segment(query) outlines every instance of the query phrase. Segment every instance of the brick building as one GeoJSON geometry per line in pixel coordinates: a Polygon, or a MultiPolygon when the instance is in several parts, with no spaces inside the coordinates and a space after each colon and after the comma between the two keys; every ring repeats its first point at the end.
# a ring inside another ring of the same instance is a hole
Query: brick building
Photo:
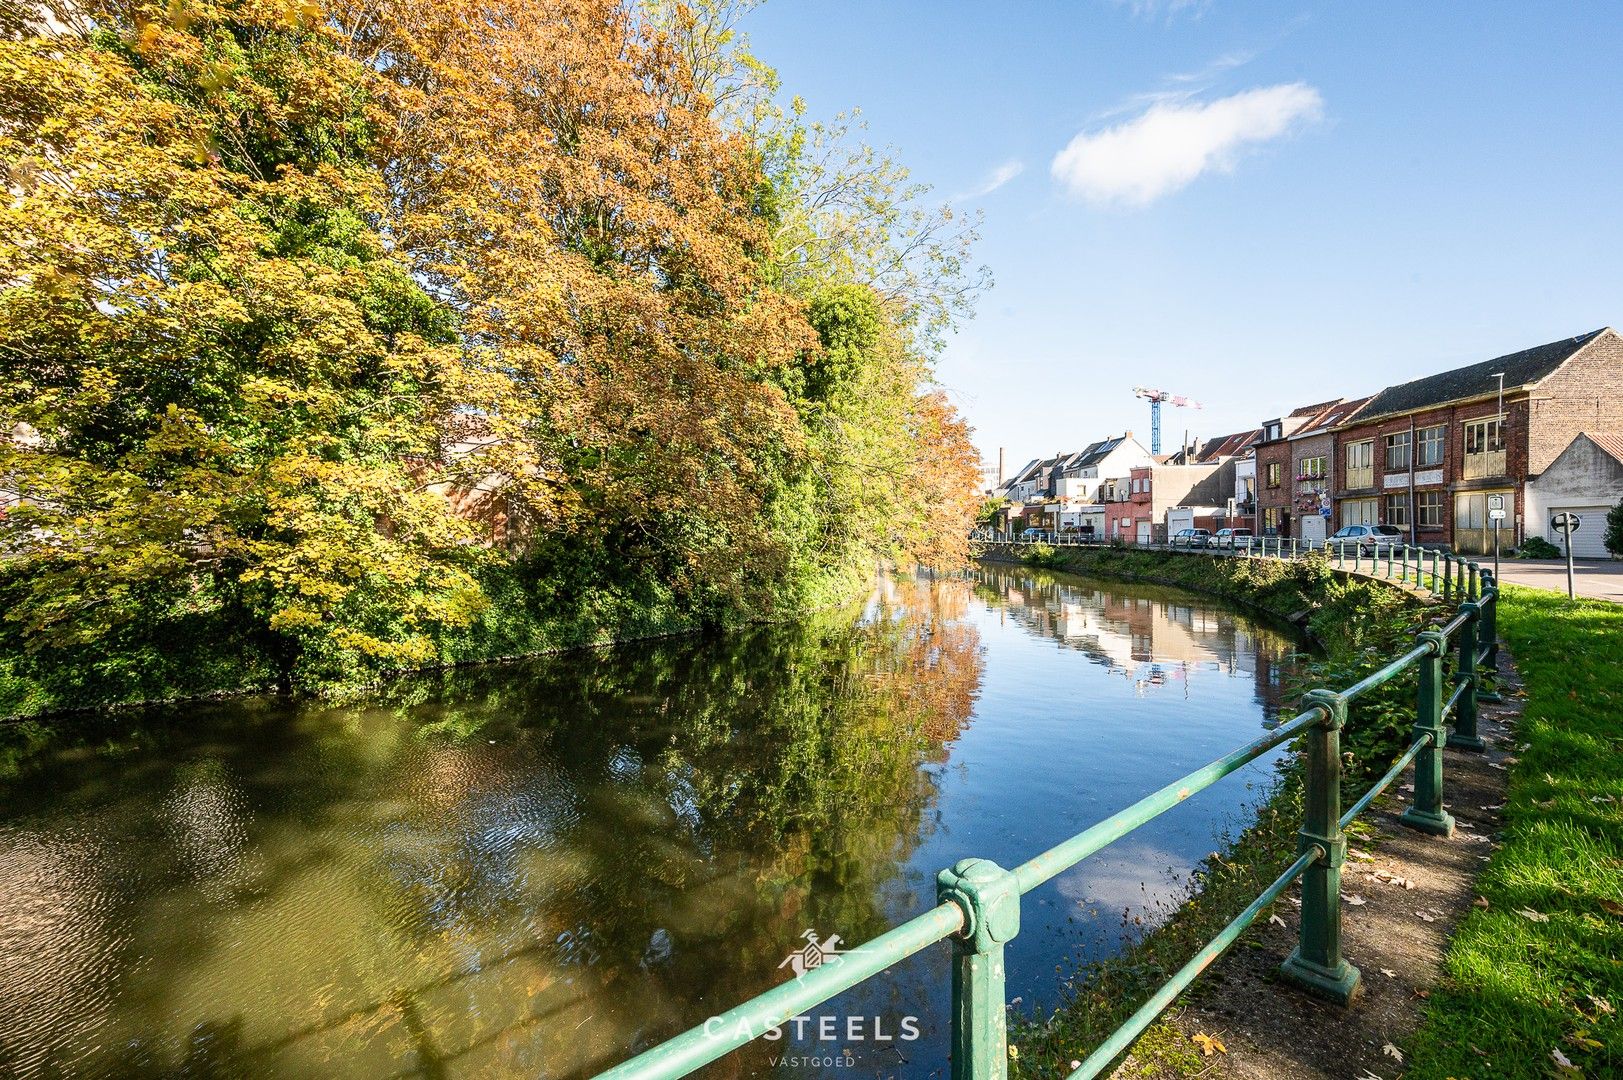
{"type": "Polygon", "coordinates": [[[1384,523],[1404,529],[1414,543],[1448,546],[1465,553],[1486,553],[1492,544],[1488,497],[1505,496],[1504,543],[1518,543],[1526,528],[1525,484],[1546,469],[1580,432],[1623,432],[1623,339],[1610,327],[1595,331],[1388,388],[1373,396],[1356,415],[1334,427],[1332,460],[1335,524],[1384,523]]]}
{"type": "Polygon", "coordinates": [[[1259,536],[1292,536],[1292,523],[1298,512],[1295,478],[1299,473],[1289,439],[1300,431],[1328,427],[1321,420],[1344,402],[1338,398],[1331,401],[1304,406],[1283,417],[1264,421],[1255,449],[1255,530],[1259,536]]]}

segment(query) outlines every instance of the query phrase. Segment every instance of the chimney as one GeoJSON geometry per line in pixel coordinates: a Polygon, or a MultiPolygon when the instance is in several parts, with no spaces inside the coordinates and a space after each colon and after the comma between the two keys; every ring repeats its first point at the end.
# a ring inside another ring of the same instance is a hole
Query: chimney
{"type": "Polygon", "coordinates": [[[1005,475],[1005,449],[1000,446],[998,454],[998,463],[997,480],[999,487],[1004,483],[1005,475]]]}

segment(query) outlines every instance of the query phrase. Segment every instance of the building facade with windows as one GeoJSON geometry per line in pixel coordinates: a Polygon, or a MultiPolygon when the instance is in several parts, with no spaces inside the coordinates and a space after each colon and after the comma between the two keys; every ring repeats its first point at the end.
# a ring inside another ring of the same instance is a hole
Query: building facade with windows
{"type": "Polygon", "coordinates": [[[1488,515],[1491,496],[1504,497],[1503,545],[1517,543],[1527,530],[1524,486],[1551,464],[1581,430],[1623,430],[1623,337],[1607,328],[1384,389],[1352,416],[1334,425],[1331,460],[1335,525],[1386,523],[1404,530],[1412,542],[1480,555],[1492,549],[1492,525],[1488,515]]]}
{"type": "Polygon", "coordinates": [[[1301,476],[1318,467],[1310,460],[1304,462],[1304,449],[1293,441],[1302,432],[1313,432],[1326,438],[1335,418],[1344,419],[1350,414],[1343,399],[1303,406],[1284,417],[1265,421],[1255,451],[1256,533],[1266,536],[1302,536],[1298,522],[1305,513],[1318,513],[1318,503],[1309,508],[1304,499],[1301,476]]]}

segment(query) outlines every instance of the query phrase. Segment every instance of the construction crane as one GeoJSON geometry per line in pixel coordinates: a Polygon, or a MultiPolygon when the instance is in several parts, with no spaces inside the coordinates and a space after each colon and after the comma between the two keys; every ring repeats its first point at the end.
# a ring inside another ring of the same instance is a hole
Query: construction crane
{"type": "Polygon", "coordinates": [[[1174,395],[1164,390],[1135,387],[1133,391],[1135,396],[1149,401],[1151,405],[1151,453],[1159,455],[1161,451],[1161,406],[1163,402],[1168,402],[1177,407],[1191,407],[1197,409],[1203,408],[1201,403],[1182,396],[1174,395]]]}

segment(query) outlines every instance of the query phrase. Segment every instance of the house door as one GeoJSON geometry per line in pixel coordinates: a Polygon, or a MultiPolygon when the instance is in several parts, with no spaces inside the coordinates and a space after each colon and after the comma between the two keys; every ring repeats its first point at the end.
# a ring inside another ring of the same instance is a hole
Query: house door
{"type": "Polygon", "coordinates": [[[1326,538],[1326,519],[1318,513],[1308,513],[1299,518],[1300,524],[1300,537],[1303,541],[1314,544],[1322,543],[1326,538]]]}
{"type": "MultiPolygon", "coordinates": [[[[1463,554],[1490,554],[1493,546],[1492,524],[1487,517],[1487,500],[1489,495],[1503,495],[1507,509],[1514,505],[1514,492],[1509,490],[1462,493],[1456,494],[1455,507],[1453,550],[1463,554]]],[[[1501,527],[1501,545],[1513,542],[1514,534],[1508,514],[1501,527]]]]}
{"type": "Polygon", "coordinates": [[[1136,540],[1138,544],[1149,544],[1151,541],[1151,531],[1152,523],[1147,520],[1139,520],[1137,524],[1136,540]]]}

